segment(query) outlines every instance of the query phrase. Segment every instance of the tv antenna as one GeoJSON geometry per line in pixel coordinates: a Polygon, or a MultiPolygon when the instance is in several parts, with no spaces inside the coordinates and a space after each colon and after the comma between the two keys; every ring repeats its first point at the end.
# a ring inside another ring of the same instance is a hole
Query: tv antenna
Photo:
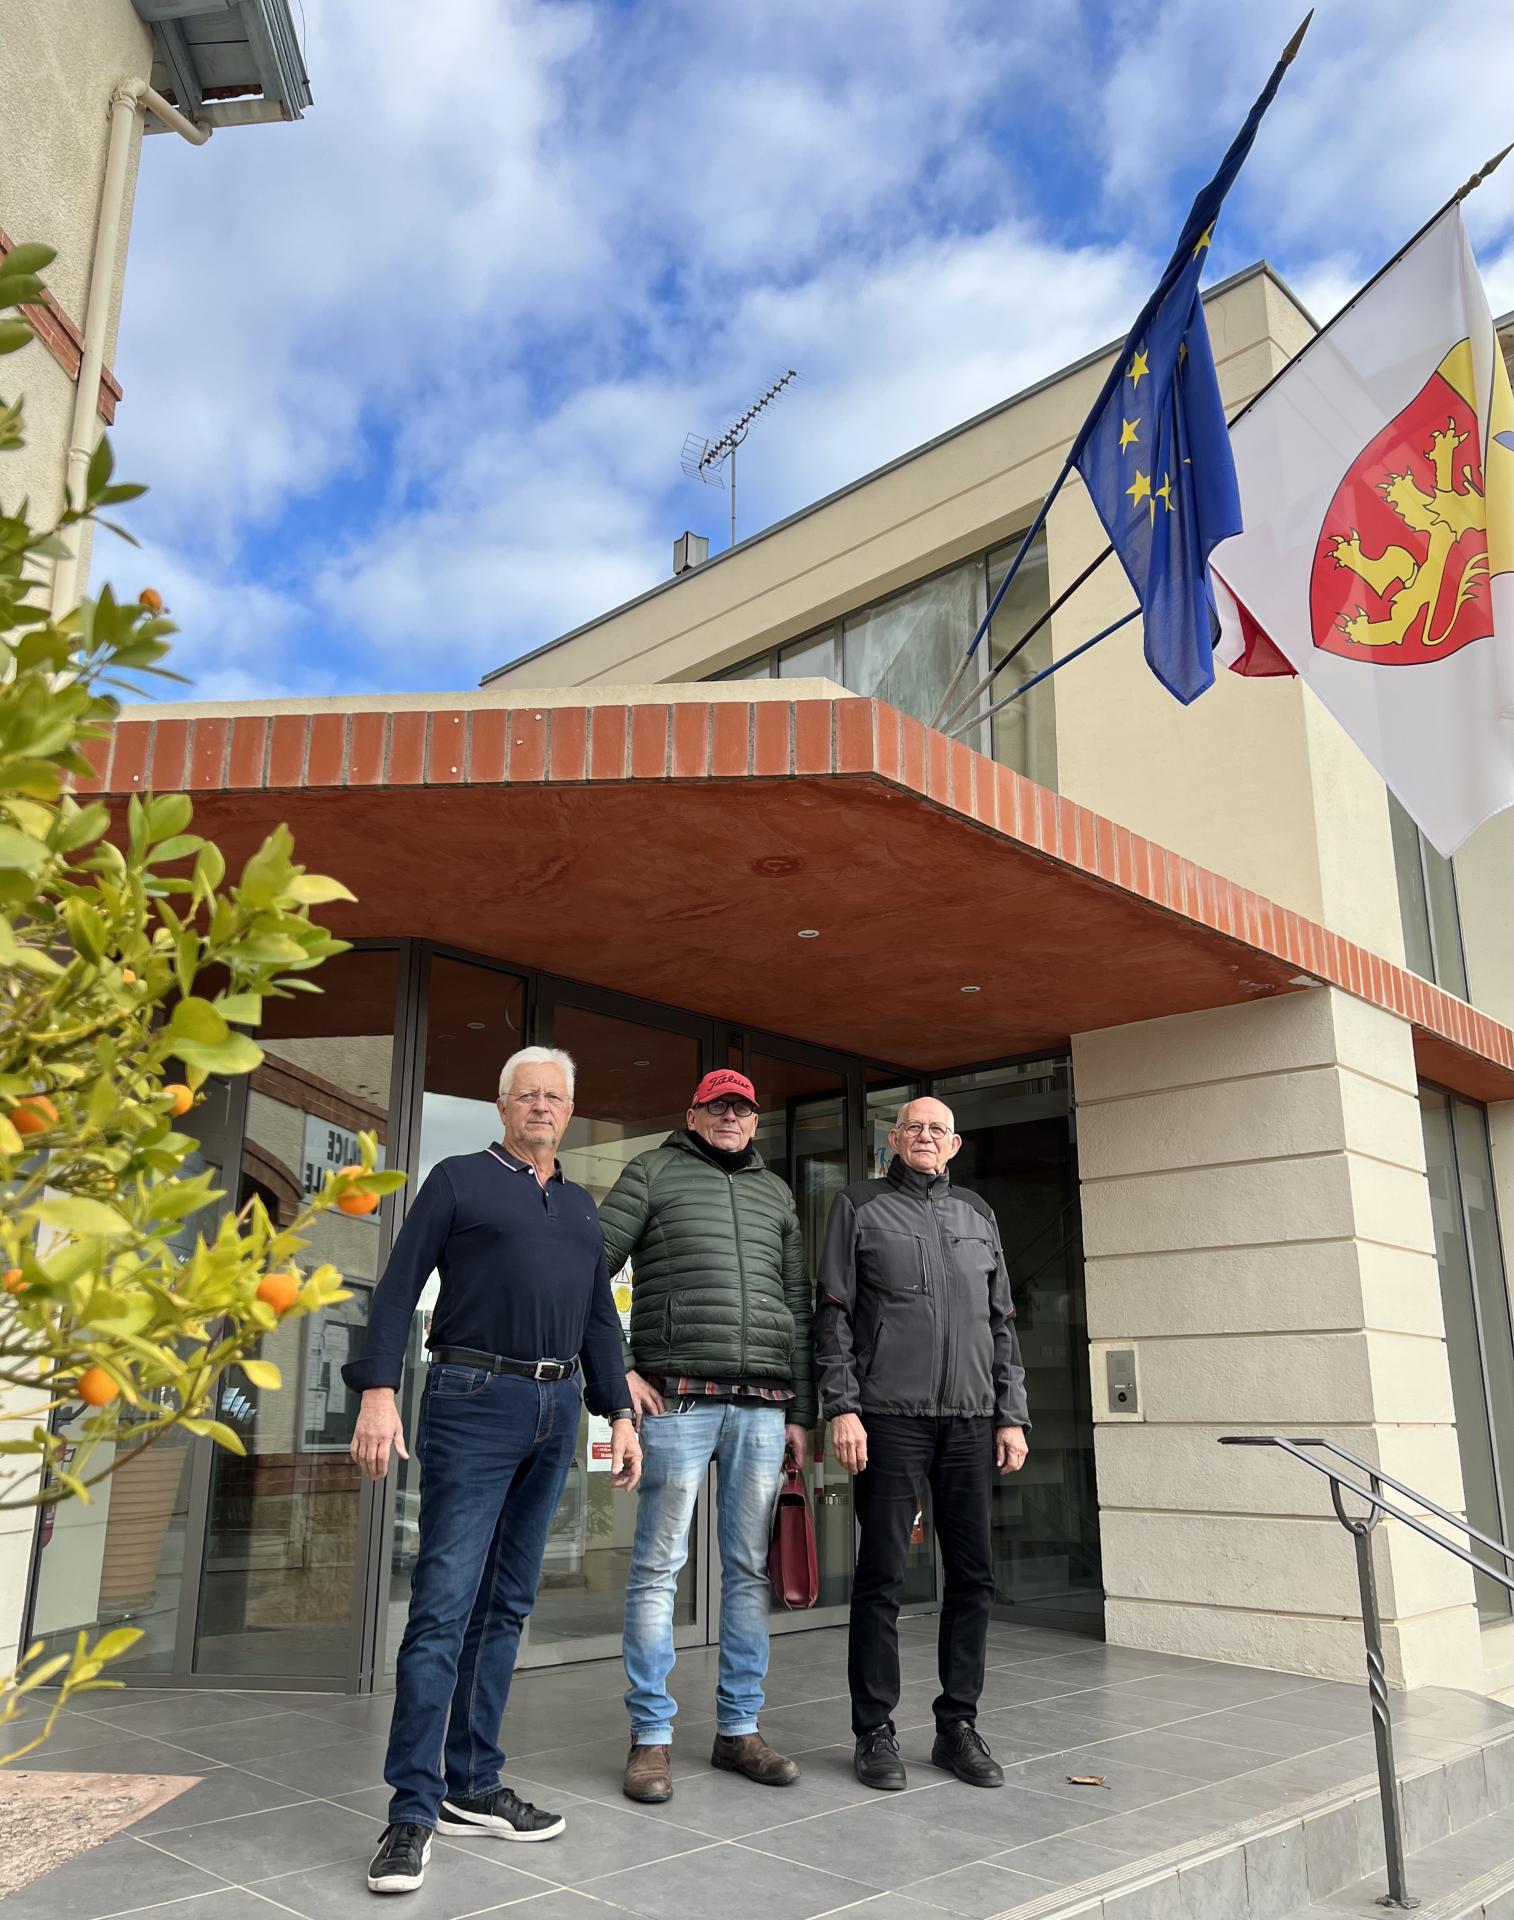
{"type": "Polygon", "coordinates": [[[778,400],[784,391],[798,377],[796,369],[789,368],[713,442],[693,432],[686,436],[682,457],[682,467],[685,474],[717,487],[725,485],[721,469],[730,462],[730,542],[733,547],[737,540],[736,454],[755,421],[778,400]]]}

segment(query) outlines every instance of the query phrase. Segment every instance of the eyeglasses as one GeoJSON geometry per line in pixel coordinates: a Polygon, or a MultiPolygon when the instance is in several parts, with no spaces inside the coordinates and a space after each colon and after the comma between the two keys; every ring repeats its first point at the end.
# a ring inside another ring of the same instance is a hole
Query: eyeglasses
{"type": "Polygon", "coordinates": [[[758,1112],[758,1108],[743,1098],[720,1098],[704,1103],[704,1110],[716,1118],[722,1118],[728,1115],[741,1119],[750,1118],[758,1112]]]}
{"type": "Polygon", "coordinates": [[[527,1107],[533,1106],[540,1102],[556,1110],[561,1110],[568,1105],[567,1095],[554,1090],[543,1091],[531,1089],[517,1091],[511,1096],[516,1104],[527,1107]]]}
{"type": "Polygon", "coordinates": [[[928,1136],[934,1140],[946,1140],[953,1136],[950,1128],[939,1123],[907,1123],[898,1130],[904,1135],[913,1138],[928,1136]]]}

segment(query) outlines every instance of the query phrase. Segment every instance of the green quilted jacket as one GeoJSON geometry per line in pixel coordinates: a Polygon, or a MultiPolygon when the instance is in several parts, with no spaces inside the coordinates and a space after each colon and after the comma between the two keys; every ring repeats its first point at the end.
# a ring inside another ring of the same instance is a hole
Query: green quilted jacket
{"type": "Polygon", "coordinates": [[[755,1153],[747,1166],[729,1175],[698,1151],[683,1133],[674,1132],[662,1145],[631,1160],[599,1208],[610,1273],[634,1261],[629,1347],[631,1365],[643,1373],[793,1384],[792,1420],[813,1426],[817,1412],[812,1339],[812,1297],[795,1203],[788,1187],[755,1153]]]}

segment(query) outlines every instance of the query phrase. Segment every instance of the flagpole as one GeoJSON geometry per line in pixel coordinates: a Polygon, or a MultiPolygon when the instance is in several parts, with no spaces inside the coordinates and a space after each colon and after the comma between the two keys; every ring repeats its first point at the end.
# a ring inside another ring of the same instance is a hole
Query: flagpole
{"type": "MultiPolygon", "coordinates": [[[[1435,224],[1495,172],[1514,149],[1513,142],[1478,168],[1396,251],[1316,333],[1305,345],[1268,379],[1226,424],[1233,429],[1286,373],[1290,372],[1325,335],[1414,247],[1435,224]]],[[[977,685],[942,719],[942,712],[962,677],[972,650],[964,660],[931,724],[951,733],[992,682],[1075,592],[1116,550],[1108,544],[977,685]]],[[[981,723],[1009,702],[1003,700],[976,717],[981,723]]],[[[1016,698],[1045,675],[1039,675],[1022,685],[1009,699],[1016,698]]],[[[1005,588],[1001,587],[995,607],[1005,588]]]]}

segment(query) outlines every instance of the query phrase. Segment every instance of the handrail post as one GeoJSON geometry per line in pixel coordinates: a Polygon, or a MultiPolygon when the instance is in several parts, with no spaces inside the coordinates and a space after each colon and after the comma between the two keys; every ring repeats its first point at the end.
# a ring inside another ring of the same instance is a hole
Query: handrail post
{"type": "Polygon", "coordinates": [[[1401,1792],[1396,1771],[1377,1586],[1372,1554],[1372,1536],[1382,1511],[1375,1508],[1371,1518],[1361,1522],[1347,1517],[1340,1503],[1338,1483],[1332,1481],[1331,1489],[1338,1517],[1352,1534],[1355,1549],[1362,1613],[1369,1694],[1373,1723],[1384,1834],[1388,1892],[1377,1903],[1388,1908],[1411,1909],[1421,1904],[1407,1892],[1401,1792]]]}

